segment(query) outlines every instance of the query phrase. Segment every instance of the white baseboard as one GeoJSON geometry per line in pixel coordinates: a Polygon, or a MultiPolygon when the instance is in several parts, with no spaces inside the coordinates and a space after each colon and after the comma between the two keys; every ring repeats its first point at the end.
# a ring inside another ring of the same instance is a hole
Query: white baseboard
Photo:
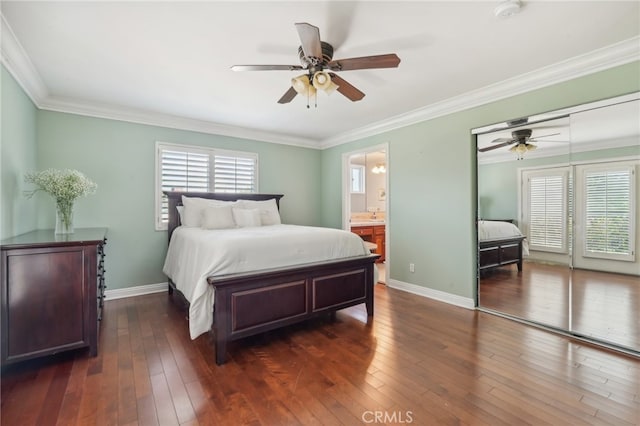
{"type": "MultiPolygon", "coordinates": [[[[392,279],[386,284],[391,288],[397,289],[421,296],[440,301],[457,306],[469,309],[475,309],[475,303],[473,299],[452,294],[392,279]]],[[[123,298],[139,296],[168,291],[168,285],[165,281],[164,283],[151,284],[131,287],[121,289],[105,290],[105,300],[111,300],[123,298]]]]}
{"type": "Polygon", "coordinates": [[[168,291],[168,282],[163,282],[165,283],[150,284],[131,287],[119,289],[107,290],[105,292],[105,300],[111,300],[123,298],[139,296],[156,293],[168,291]]]}
{"type": "Polygon", "coordinates": [[[387,285],[391,288],[397,289],[418,295],[450,304],[468,309],[475,309],[475,303],[474,299],[460,296],[437,290],[425,287],[396,280],[390,279],[387,285]]]}

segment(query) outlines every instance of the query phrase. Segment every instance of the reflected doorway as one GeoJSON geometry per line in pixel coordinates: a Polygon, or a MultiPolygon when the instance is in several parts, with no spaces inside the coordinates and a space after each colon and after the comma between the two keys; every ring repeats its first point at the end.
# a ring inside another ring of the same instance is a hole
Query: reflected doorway
{"type": "Polygon", "coordinates": [[[360,236],[373,253],[379,254],[380,257],[376,263],[379,283],[387,284],[389,274],[388,262],[389,252],[387,243],[389,234],[388,196],[389,176],[388,145],[385,144],[343,154],[342,162],[343,166],[343,228],[360,236]]]}

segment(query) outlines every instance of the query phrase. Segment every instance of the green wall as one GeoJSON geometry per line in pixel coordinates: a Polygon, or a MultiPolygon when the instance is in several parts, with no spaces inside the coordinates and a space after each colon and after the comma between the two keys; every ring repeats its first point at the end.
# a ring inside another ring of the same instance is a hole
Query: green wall
{"type": "Polygon", "coordinates": [[[624,147],[593,151],[573,153],[566,155],[543,158],[524,159],[520,161],[510,161],[478,165],[478,181],[479,217],[487,219],[517,219],[518,207],[518,177],[520,168],[538,167],[548,165],[562,164],[566,165],[570,162],[581,162],[595,159],[600,160],[608,158],[621,158],[640,155],[640,146],[634,147],[624,147]]]}
{"type": "Polygon", "coordinates": [[[471,129],[485,125],[629,93],[640,90],[640,63],[636,62],[481,106],[328,149],[322,151],[322,223],[326,226],[341,227],[341,192],[340,175],[342,154],[385,142],[389,142],[389,208],[387,221],[390,234],[388,244],[390,256],[389,265],[391,279],[474,299],[476,279],[476,239],[475,222],[476,200],[476,154],[471,129]],[[415,263],[415,273],[409,273],[409,263],[415,263]]]}
{"type": "Polygon", "coordinates": [[[259,191],[286,194],[281,203],[282,220],[287,223],[320,225],[320,154],[319,150],[200,133],[55,112],[38,110],[3,66],[2,71],[2,151],[1,238],[6,238],[38,228],[50,228],[54,226],[55,208],[53,199],[44,192],[27,200],[22,191],[31,187],[23,183],[25,172],[53,168],[70,168],[82,171],[99,185],[97,193],[78,200],[75,206],[75,227],[108,227],[107,265],[109,290],[167,281],[162,269],[167,243],[166,231],[154,231],[155,141],[196,145],[259,153],[259,191]]]}
{"type": "Polygon", "coordinates": [[[0,104],[0,175],[1,179],[0,188],[0,240],[36,229],[36,210],[32,201],[25,198],[22,192],[26,189],[24,181],[24,173],[36,169],[36,123],[37,109],[14,79],[5,68],[1,66],[0,73],[0,89],[1,93],[0,104]]]}
{"type": "Polygon", "coordinates": [[[389,142],[389,242],[391,279],[471,298],[475,291],[475,265],[476,153],[470,129],[512,118],[535,114],[640,90],[640,63],[633,63],[557,85],[324,150],[316,150],[76,115],[37,110],[3,68],[2,91],[2,238],[40,227],[53,227],[55,205],[45,193],[27,201],[22,195],[24,172],[52,167],[78,168],[98,183],[98,193],[77,201],[76,226],[105,226],[109,228],[108,260],[109,288],[114,289],[166,281],[161,269],[166,249],[166,233],[153,230],[155,141],[191,144],[255,152],[259,154],[260,192],[283,192],[282,219],[290,223],[341,227],[341,154],[389,142]],[[408,263],[415,263],[415,273],[408,273],[408,263]]]}
{"type": "MultiPolygon", "coordinates": [[[[37,121],[38,134],[37,141],[38,168],[71,168],[81,170],[98,184],[97,194],[77,200],[75,211],[75,227],[109,227],[107,251],[109,288],[113,289],[167,281],[162,270],[167,244],[167,231],[154,231],[155,141],[195,145],[254,152],[259,156],[259,188],[261,192],[286,194],[281,203],[282,220],[287,223],[319,225],[319,199],[316,195],[320,190],[319,154],[317,150],[172,129],[49,111],[39,111],[37,121]]],[[[53,228],[55,215],[54,204],[45,193],[39,207],[38,224],[39,228],[53,228]]]]}

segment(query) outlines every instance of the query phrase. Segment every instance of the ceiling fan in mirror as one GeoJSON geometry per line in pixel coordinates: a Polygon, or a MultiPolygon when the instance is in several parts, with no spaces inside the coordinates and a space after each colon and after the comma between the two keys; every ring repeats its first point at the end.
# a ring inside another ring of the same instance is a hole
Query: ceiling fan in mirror
{"type": "Polygon", "coordinates": [[[309,98],[315,98],[318,89],[328,94],[337,91],[353,102],[361,100],[365,94],[335,73],[338,72],[365,69],[388,68],[397,68],[401,60],[395,53],[333,60],[334,49],[332,45],[320,39],[319,28],[307,23],[295,23],[301,43],[298,49],[298,54],[301,65],[235,65],[230,68],[235,71],[262,71],[266,70],[305,71],[304,73],[291,79],[291,86],[277,102],[281,104],[289,103],[299,94],[307,96],[307,108],[309,108],[309,98]]]}
{"type": "Polygon", "coordinates": [[[560,142],[562,141],[541,140],[545,138],[558,135],[561,133],[554,133],[532,137],[533,129],[519,129],[513,131],[511,134],[512,138],[498,138],[491,141],[492,145],[478,149],[479,152],[485,152],[494,150],[505,147],[510,146],[509,151],[514,152],[517,156],[517,160],[522,160],[525,153],[536,149],[538,147],[532,142],[560,142]]]}

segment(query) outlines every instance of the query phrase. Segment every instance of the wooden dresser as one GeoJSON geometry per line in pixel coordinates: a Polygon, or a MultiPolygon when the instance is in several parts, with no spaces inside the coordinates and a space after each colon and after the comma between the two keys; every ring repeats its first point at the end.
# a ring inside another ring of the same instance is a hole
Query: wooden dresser
{"type": "Polygon", "coordinates": [[[104,299],[105,279],[104,260],[107,228],[80,228],[70,235],[54,235],[54,230],[38,230],[13,237],[0,242],[1,259],[0,268],[0,289],[1,353],[0,361],[2,365],[87,346],[91,356],[97,356],[98,328],[104,299]]]}

